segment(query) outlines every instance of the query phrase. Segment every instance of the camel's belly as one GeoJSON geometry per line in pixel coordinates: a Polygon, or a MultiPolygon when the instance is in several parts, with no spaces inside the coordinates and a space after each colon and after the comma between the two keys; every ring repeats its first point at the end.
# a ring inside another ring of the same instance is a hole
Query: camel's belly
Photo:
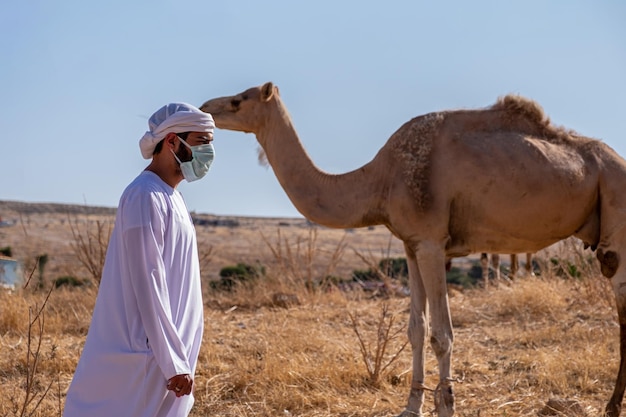
{"type": "MultiPolygon", "coordinates": [[[[440,199],[435,205],[447,205],[449,209],[448,225],[450,240],[449,251],[516,253],[536,251],[572,235],[584,225],[597,208],[598,190],[597,168],[574,150],[530,138],[515,136],[507,140],[488,138],[473,142],[469,141],[456,143],[450,151],[459,156],[452,167],[448,164],[441,164],[432,171],[433,189],[443,191],[438,197],[444,197],[446,201],[440,199]]],[[[451,154],[440,153],[438,159],[450,160],[451,154]]]]}
{"type": "Polygon", "coordinates": [[[595,189],[585,184],[579,184],[578,188],[558,191],[542,190],[531,194],[522,190],[503,190],[498,192],[466,194],[455,199],[451,206],[448,228],[450,238],[449,251],[514,253],[531,252],[539,250],[574,234],[586,224],[595,213],[597,197],[595,189]]]}

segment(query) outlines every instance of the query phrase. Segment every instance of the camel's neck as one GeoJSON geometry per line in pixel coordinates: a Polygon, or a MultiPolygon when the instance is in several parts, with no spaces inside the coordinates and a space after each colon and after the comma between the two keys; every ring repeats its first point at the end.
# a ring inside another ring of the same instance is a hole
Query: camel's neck
{"type": "Polygon", "coordinates": [[[342,228],[359,227],[384,223],[384,219],[379,217],[378,200],[381,185],[371,163],[357,170],[339,175],[325,173],[315,166],[301,144],[288,113],[278,98],[275,102],[267,103],[271,108],[271,114],[266,120],[264,127],[257,132],[257,138],[264,150],[278,180],[293,204],[303,216],[319,224],[331,227],[342,228]]]}

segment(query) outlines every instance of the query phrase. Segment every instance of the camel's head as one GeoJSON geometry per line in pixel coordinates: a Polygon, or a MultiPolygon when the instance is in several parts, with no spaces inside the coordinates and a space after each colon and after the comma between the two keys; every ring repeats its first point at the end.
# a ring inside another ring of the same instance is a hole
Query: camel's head
{"type": "Polygon", "coordinates": [[[239,131],[256,134],[264,125],[267,118],[268,105],[278,94],[278,88],[274,86],[272,82],[268,82],[261,86],[251,88],[237,95],[217,98],[205,102],[200,108],[204,112],[210,113],[213,117],[218,128],[223,129],[239,131]]]}

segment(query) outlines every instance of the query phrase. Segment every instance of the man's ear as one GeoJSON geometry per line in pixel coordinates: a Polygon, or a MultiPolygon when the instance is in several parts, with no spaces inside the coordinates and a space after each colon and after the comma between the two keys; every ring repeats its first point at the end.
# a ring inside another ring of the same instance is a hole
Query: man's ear
{"type": "Polygon", "coordinates": [[[171,132],[169,132],[165,137],[164,139],[165,143],[172,146],[172,150],[173,149],[175,148],[177,143],[178,143],[178,137],[175,133],[171,132]]]}

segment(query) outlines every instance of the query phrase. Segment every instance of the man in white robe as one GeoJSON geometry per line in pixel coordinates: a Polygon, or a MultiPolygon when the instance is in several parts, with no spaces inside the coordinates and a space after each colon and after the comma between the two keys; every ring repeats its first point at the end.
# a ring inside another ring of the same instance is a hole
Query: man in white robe
{"type": "Polygon", "coordinates": [[[184,179],[191,181],[201,178],[208,170],[213,158],[212,144],[214,124],[211,116],[186,103],[171,103],[158,110],[149,120],[149,130],[139,142],[143,157],[153,159],[148,166],[125,190],[120,200],[114,227],[110,241],[91,323],[81,357],[68,392],[64,412],[64,417],[187,417],[193,405],[193,380],[203,333],[203,306],[195,229],[183,198],[176,187],[184,179]]]}

